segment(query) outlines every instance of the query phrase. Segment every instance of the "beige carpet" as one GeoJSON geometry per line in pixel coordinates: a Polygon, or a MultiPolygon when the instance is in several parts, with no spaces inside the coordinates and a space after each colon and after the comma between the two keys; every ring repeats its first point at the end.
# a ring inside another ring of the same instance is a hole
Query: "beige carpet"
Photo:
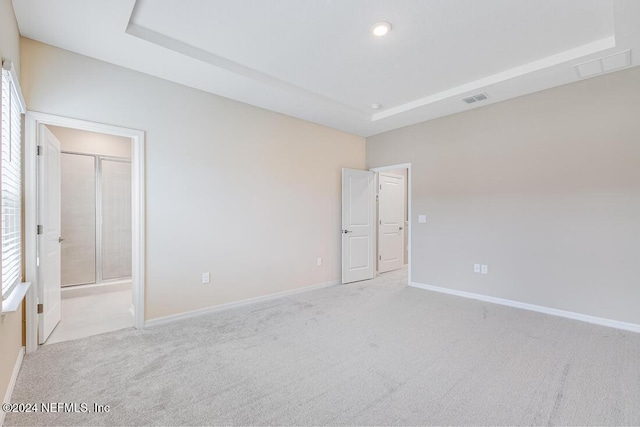
{"type": "Polygon", "coordinates": [[[127,330],[46,346],[26,358],[13,396],[13,402],[68,402],[111,405],[109,413],[59,413],[7,414],[6,425],[448,425],[640,425],[640,335],[546,315],[406,287],[406,273],[402,270],[368,282],[327,288],[140,331],[127,330]]]}

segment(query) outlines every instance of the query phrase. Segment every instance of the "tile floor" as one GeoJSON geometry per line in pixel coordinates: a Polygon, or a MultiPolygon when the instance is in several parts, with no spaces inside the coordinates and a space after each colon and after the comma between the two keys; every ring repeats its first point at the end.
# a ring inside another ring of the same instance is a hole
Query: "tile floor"
{"type": "Polygon", "coordinates": [[[61,320],[44,345],[76,339],[127,328],[133,327],[133,316],[131,311],[132,303],[132,290],[127,290],[93,295],[62,299],[62,311],[61,320]]]}

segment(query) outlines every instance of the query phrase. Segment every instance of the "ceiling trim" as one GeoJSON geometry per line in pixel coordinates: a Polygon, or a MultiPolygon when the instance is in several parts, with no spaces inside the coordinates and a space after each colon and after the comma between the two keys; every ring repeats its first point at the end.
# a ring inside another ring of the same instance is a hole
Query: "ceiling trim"
{"type": "Polygon", "coordinates": [[[181,0],[122,0],[91,3],[84,0],[12,0],[21,36],[66,50],[235,101],[365,137],[430,120],[467,111],[629,67],[640,66],[640,32],[640,0],[568,0],[560,6],[553,0],[542,0],[544,14],[533,4],[523,9],[507,0],[487,0],[476,10],[466,7],[467,0],[403,0],[398,3],[379,0],[352,0],[348,2],[273,0],[267,6],[260,0],[223,1],[195,0],[187,10],[181,0]],[[370,23],[383,19],[394,21],[394,29],[387,39],[371,38],[370,23]],[[470,104],[462,100],[482,93],[488,99],[470,104]],[[439,19],[442,25],[424,26],[430,19],[439,19]],[[557,18],[547,14],[556,11],[557,18]]]}
{"type": "Polygon", "coordinates": [[[338,107],[343,111],[347,111],[369,122],[374,122],[395,116],[451,98],[485,90],[487,87],[520,77],[616,47],[616,40],[614,35],[531,62],[473,81],[436,93],[432,94],[374,113],[360,109],[302,87],[295,85],[208,51],[189,44],[135,23],[141,0],[135,0],[125,32],[132,36],[235,74],[284,91],[295,96],[310,99],[328,107],[338,107]]]}
{"type": "Polygon", "coordinates": [[[140,0],[135,0],[134,4],[125,32],[130,35],[178,53],[228,71],[254,80],[261,83],[284,90],[297,96],[311,98],[317,102],[347,110],[366,120],[371,120],[371,113],[354,107],[304,88],[287,82],[254,69],[210,52],[134,23],[140,0]]]}
{"type": "Polygon", "coordinates": [[[516,67],[440,92],[373,114],[372,121],[375,121],[400,114],[418,108],[449,98],[475,92],[481,91],[488,86],[499,83],[571,61],[612,48],[616,47],[615,37],[614,35],[550,56],[516,67]]]}

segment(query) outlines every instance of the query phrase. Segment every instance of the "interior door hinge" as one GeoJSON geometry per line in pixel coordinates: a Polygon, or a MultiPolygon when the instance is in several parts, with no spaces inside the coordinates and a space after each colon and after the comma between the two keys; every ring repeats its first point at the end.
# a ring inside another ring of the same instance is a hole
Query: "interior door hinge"
{"type": "Polygon", "coordinates": [[[379,255],[379,259],[381,262],[381,255],[379,255]]]}
{"type": "Polygon", "coordinates": [[[39,235],[43,234],[43,226],[41,225],[37,225],[37,235],[39,235]]]}
{"type": "Polygon", "coordinates": [[[38,314],[42,314],[44,311],[43,306],[44,305],[40,303],[38,304],[37,305],[37,312],[38,314]]]}
{"type": "Polygon", "coordinates": [[[38,145],[37,148],[37,153],[35,153],[39,156],[41,156],[43,151],[43,147],[40,145],[38,145]]]}

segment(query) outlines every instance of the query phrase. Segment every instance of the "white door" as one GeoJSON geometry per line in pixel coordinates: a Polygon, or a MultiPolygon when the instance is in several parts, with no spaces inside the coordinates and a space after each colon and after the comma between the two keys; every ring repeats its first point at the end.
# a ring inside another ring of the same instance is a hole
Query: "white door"
{"type": "Polygon", "coordinates": [[[404,177],[400,175],[396,175],[387,173],[379,173],[379,202],[378,207],[379,211],[378,232],[378,272],[385,272],[398,269],[403,266],[404,246],[404,226],[405,222],[404,177]]]}
{"type": "Polygon", "coordinates": [[[38,224],[42,225],[42,233],[38,237],[38,259],[39,263],[38,278],[38,301],[42,306],[42,311],[39,315],[39,343],[44,343],[60,320],[61,312],[61,213],[60,148],[60,141],[44,126],[39,127],[39,144],[42,148],[40,150],[38,174],[38,197],[39,201],[38,212],[38,224]]]}
{"type": "Polygon", "coordinates": [[[347,283],[374,278],[374,237],[375,233],[374,214],[374,172],[342,168],[342,283],[347,283]]]}

